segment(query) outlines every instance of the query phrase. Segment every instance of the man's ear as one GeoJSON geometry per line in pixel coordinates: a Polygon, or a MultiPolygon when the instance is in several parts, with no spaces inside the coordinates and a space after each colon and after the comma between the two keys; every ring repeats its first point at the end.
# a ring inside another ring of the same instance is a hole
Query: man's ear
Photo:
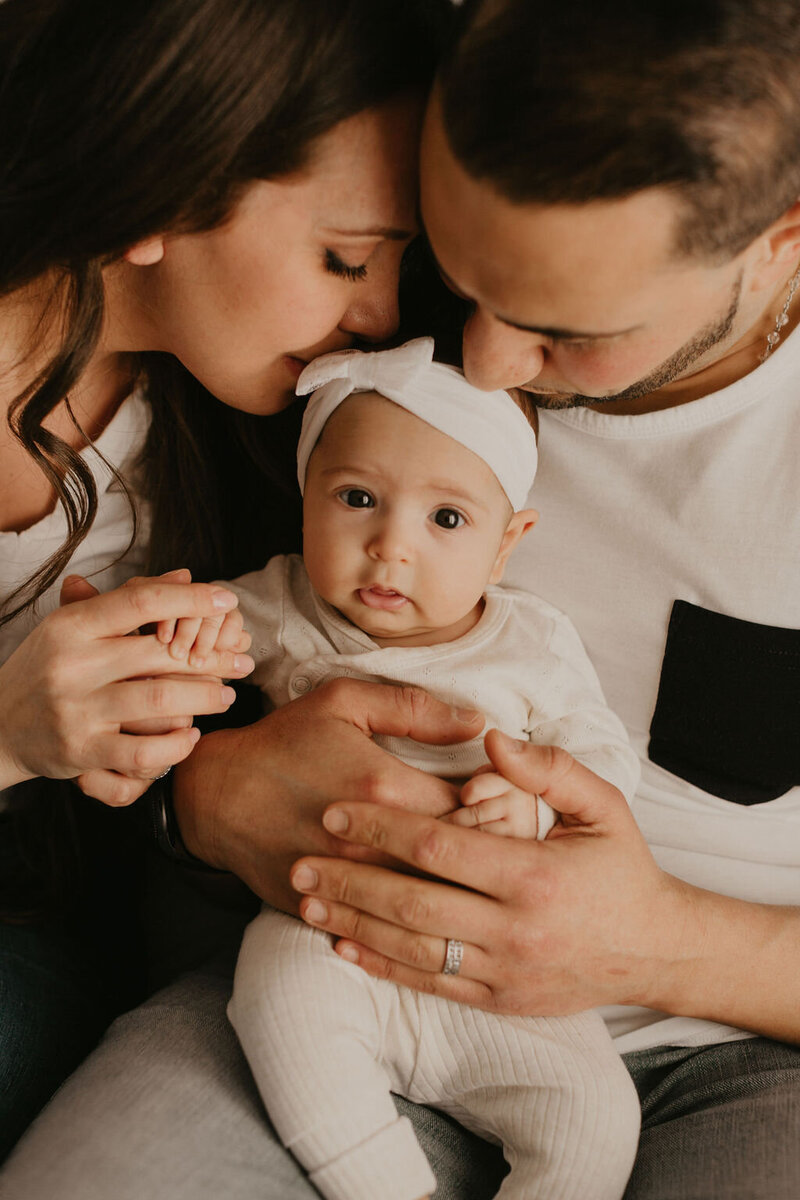
{"type": "Polygon", "coordinates": [[[164,258],[164,236],[155,236],[143,240],[130,247],[123,256],[125,261],[136,266],[150,266],[158,263],[164,258]]]}
{"type": "Polygon", "coordinates": [[[788,272],[795,268],[800,260],[800,199],[776,220],[761,236],[762,251],[755,283],[756,290],[771,286],[788,272]]]}
{"type": "Polygon", "coordinates": [[[539,516],[538,511],[531,509],[525,509],[514,513],[511,518],[504,534],[498,554],[488,582],[494,585],[501,582],[510,554],[524,535],[536,524],[539,516]]]}

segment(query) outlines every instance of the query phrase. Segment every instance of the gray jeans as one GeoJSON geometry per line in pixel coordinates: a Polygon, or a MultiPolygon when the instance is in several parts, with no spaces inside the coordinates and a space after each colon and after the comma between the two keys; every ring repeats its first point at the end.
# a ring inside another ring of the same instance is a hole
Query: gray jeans
{"type": "MultiPolygon", "coordinates": [[[[100,1046],[60,1090],[17,1147],[0,1176],[2,1200],[317,1200],[317,1194],[275,1139],[224,1012],[231,981],[223,974],[193,973],[114,1022],[100,1046]]],[[[762,1038],[696,1050],[658,1050],[629,1055],[626,1059],[642,1099],[644,1119],[640,1155],[624,1200],[796,1200],[800,1192],[800,1049],[762,1038]]],[[[491,1200],[506,1170],[500,1153],[441,1115],[398,1099],[398,1105],[411,1116],[438,1181],[436,1200],[491,1200]]]]}

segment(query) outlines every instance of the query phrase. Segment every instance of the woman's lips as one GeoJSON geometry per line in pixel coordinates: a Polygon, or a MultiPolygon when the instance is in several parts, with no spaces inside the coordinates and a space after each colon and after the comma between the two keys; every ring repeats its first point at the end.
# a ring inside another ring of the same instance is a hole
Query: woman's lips
{"type": "Polygon", "coordinates": [[[371,608],[392,611],[400,610],[407,602],[407,597],[393,589],[385,588],[373,585],[372,587],[359,589],[358,595],[362,603],[371,608]]]}

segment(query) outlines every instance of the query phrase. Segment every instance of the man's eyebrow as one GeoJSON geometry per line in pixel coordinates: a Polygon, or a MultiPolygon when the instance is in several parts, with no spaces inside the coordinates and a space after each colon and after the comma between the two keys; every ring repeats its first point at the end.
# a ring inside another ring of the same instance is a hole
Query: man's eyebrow
{"type": "MultiPolygon", "coordinates": [[[[642,328],[638,325],[617,331],[600,333],[573,330],[567,328],[530,325],[515,321],[498,313],[493,313],[494,318],[503,324],[521,331],[538,334],[556,340],[605,340],[615,338],[642,328]]],[[[439,273],[446,285],[458,295],[462,296],[469,302],[468,298],[434,258],[439,273]]]]}
{"type": "Polygon", "coordinates": [[[352,229],[347,229],[335,227],[325,227],[321,232],[337,236],[357,238],[362,237],[378,237],[393,241],[406,241],[415,236],[414,232],[394,227],[376,226],[371,227],[352,229]]]}

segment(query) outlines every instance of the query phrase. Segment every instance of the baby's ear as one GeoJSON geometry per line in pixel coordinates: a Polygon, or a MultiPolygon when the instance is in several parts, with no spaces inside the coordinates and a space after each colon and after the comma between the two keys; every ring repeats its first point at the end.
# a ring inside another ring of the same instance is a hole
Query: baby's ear
{"type": "Polygon", "coordinates": [[[514,513],[511,518],[505,531],[497,557],[489,579],[489,583],[496,584],[501,582],[510,554],[524,535],[536,524],[539,514],[535,509],[525,509],[514,513]]]}

